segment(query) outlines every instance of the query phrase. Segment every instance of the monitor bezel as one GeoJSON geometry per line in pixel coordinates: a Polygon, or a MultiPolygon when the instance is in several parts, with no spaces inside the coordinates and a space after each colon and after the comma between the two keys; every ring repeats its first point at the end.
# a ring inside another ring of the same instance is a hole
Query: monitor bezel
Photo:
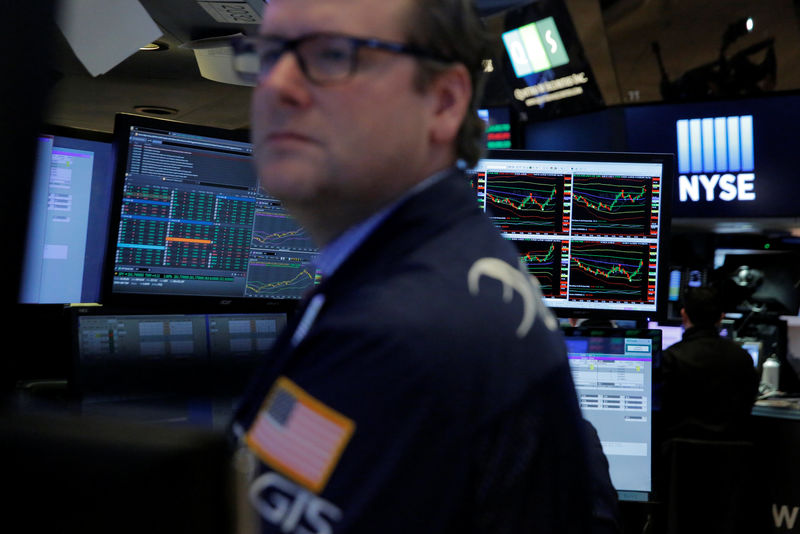
{"type": "Polygon", "coordinates": [[[50,123],[46,123],[39,126],[38,136],[48,136],[65,137],[97,142],[113,144],[114,140],[113,132],[80,128],[50,123]]]}
{"type": "Polygon", "coordinates": [[[549,306],[556,316],[574,318],[629,319],[651,321],[663,321],[666,317],[669,282],[669,243],[671,231],[672,195],[674,179],[674,155],[667,153],[620,152],[606,151],[559,151],[516,149],[487,150],[480,161],[496,159],[592,162],[656,163],[662,165],[661,190],[661,213],[658,240],[659,256],[657,274],[656,303],[655,310],[624,310],[609,308],[591,308],[576,306],[549,306]]]}
{"type": "Polygon", "coordinates": [[[121,206],[129,153],[130,149],[129,134],[131,127],[166,129],[188,134],[250,143],[250,131],[246,129],[229,129],[183,122],[171,119],[147,117],[140,115],[119,112],[115,117],[113,137],[117,152],[111,215],[106,258],[104,270],[105,274],[101,294],[103,304],[121,308],[140,309],[194,309],[209,312],[289,312],[296,308],[300,299],[274,299],[250,298],[242,296],[225,296],[127,293],[114,291],[114,280],[115,254],[121,218],[121,206]]]}

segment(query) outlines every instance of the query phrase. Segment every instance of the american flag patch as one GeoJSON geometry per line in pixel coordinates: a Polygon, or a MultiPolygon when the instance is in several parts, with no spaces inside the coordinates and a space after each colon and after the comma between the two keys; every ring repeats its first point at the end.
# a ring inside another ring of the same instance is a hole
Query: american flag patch
{"type": "Polygon", "coordinates": [[[286,377],[280,377],[272,388],[245,438],[246,442],[266,463],[288,475],[312,491],[319,493],[325,486],[342,453],[355,429],[355,423],[311,396],[286,377]]]}

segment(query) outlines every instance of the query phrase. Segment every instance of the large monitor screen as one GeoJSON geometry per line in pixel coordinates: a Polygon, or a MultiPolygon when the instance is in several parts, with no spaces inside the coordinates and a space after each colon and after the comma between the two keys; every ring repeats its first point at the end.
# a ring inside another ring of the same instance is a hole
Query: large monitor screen
{"type": "Polygon", "coordinates": [[[129,303],[144,300],[151,303],[155,297],[206,299],[224,302],[260,299],[297,300],[315,283],[315,273],[311,263],[317,252],[308,235],[287,213],[279,201],[260,188],[252,161],[252,148],[247,131],[233,131],[121,114],[115,121],[115,137],[119,150],[109,256],[111,276],[107,289],[108,301],[129,303]]]}
{"type": "Polygon", "coordinates": [[[37,156],[33,181],[23,272],[18,301],[25,304],[95,303],[99,301],[109,218],[114,167],[114,156],[111,134],[51,126],[45,126],[37,141],[37,156]]]}
{"type": "Polygon", "coordinates": [[[611,481],[622,500],[647,501],[653,491],[652,474],[653,459],[652,414],[653,410],[652,391],[653,361],[658,359],[662,343],[660,329],[597,329],[579,328],[563,328],[569,360],[582,414],[595,428],[608,461],[611,481]]]}
{"type": "Polygon", "coordinates": [[[605,315],[620,318],[637,316],[655,318],[662,314],[667,297],[666,247],[669,230],[672,166],[672,156],[667,154],[596,153],[582,152],[545,152],[518,150],[492,151],[470,172],[479,204],[505,237],[516,245],[523,265],[539,280],[546,304],[561,316],[605,315]]]}

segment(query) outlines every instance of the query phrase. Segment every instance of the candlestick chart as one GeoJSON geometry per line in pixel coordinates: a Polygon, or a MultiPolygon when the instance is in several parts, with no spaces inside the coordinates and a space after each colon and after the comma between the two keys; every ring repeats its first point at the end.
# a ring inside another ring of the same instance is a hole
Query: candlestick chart
{"type": "Polygon", "coordinates": [[[650,245],[614,242],[582,241],[572,241],[571,248],[569,276],[570,280],[570,298],[581,300],[597,300],[627,302],[649,302],[650,245]]]}
{"type": "Polygon", "coordinates": [[[564,192],[564,175],[515,174],[496,172],[486,172],[485,199],[486,209],[499,229],[505,232],[555,233],[561,230],[564,192]]]}
{"type": "Polygon", "coordinates": [[[519,240],[514,242],[520,254],[520,261],[530,274],[536,277],[540,284],[543,297],[550,297],[559,296],[561,260],[561,242],[519,240]]]}
{"type": "Polygon", "coordinates": [[[573,234],[589,235],[644,236],[650,235],[651,210],[651,182],[650,178],[634,177],[585,176],[577,175],[573,178],[572,215],[571,227],[573,234]]]}

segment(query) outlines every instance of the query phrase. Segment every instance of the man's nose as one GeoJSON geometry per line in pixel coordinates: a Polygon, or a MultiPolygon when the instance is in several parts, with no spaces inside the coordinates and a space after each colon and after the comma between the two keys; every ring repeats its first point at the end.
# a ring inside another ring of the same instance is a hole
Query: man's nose
{"type": "Polygon", "coordinates": [[[258,84],[264,84],[290,82],[305,80],[305,75],[299,58],[293,50],[284,50],[274,62],[270,68],[259,76],[258,84]]]}

